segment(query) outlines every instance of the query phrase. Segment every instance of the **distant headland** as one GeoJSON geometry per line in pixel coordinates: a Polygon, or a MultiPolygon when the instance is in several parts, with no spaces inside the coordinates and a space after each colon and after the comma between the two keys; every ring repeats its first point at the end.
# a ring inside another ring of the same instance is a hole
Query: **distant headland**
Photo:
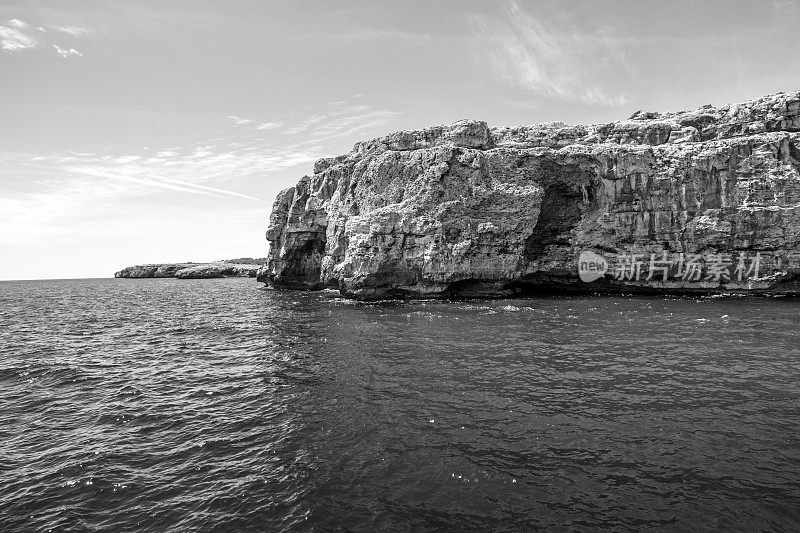
{"type": "Polygon", "coordinates": [[[238,258],[202,263],[191,262],[177,263],[146,264],[126,267],[114,274],[114,278],[164,278],[199,279],[233,277],[255,277],[259,268],[266,260],[265,258],[238,258]]]}

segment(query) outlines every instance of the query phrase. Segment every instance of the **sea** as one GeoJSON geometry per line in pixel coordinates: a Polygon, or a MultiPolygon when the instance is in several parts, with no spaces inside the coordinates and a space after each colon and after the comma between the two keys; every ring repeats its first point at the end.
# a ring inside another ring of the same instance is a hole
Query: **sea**
{"type": "Polygon", "coordinates": [[[505,300],[354,302],[331,292],[272,291],[252,280],[91,279],[0,282],[0,532],[173,531],[798,531],[800,521],[800,300],[773,298],[617,296],[547,296],[505,300]]]}

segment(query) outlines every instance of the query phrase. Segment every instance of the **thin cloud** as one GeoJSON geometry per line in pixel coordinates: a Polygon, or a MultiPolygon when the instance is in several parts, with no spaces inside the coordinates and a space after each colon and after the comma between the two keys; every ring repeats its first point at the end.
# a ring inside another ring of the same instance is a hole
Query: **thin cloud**
{"type": "MultiPolygon", "coordinates": [[[[41,25],[34,27],[30,24],[22,20],[14,18],[9,20],[5,25],[0,25],[0,50],[8,52],[18,52],[23,50],[36,48],[40,41],[29,32],[47,33],[47,28],[54,31],[65,33],[73,37],[82,37],[91,32],[88,29],[75,26],[49,26],[46,28],[41,25]]],[[[84,55],[74,48],[66,48],[54,43],[53,46],[59,56],[66,58],[71,56],[80,57],[84,55]]]]}
{"type": "Polygon", "coordinates": [[[314,146],[324,144],[332,139],[339,139],[346,138],[355,141],[362,137],[380,134],[389,122],[401,115],[401,113],[384,110],[374,110],[366,105],[352,105],[342,102],[334,102],[325,106],[327,113],[311,116],[293,127],[283,131],[284,134],[299,136],[298,146],[314,146]]]}
{"type": "Polygon", "coordinates": [[[72,56],[83,57],[83,54],[77,50],[73,48],[65,49],[54,43],[54,48],[58,54],[63,58],[68,58],[66,57],[72,56]]]}
{"type": "Polygon", "coordinates": [[[503,19],[472,14],[469,18],[476,37],[475,52],[478,61],[508,83],[527,88],[542,96],[592,104],[619,106],[625,104],[625,97],[609,88],[606,83],[610,72],[626,73],[628,69],[621,59],[623,55],[614,39],[600,31],[587,32],[576,27],[570,19],[561,17],[542,20],[522,9],[516,1],[508,3],[503,19]]]}
{"type": "Polygon", "coordinates": [[[283,122],[277,121],[271,121],[258,123],[255,119],[244,118],[236,115],[229,115],[227,118],[233,122],[237,126],[250,125],[254,125],[256,130],[267,130],[279,128],[283,126],[283,122]]]}
{"type": "Polygon", "coordinates": [[[181,180],[175,179],[164,178],[164,181],[181,185],[198,190],[238,197],[258,201],[261,199],[248,195],[223,189],[195,184],[181,180]]]}
{"type": "Polygon", "coordinates": [[[217,196],[227,196],[259,201],[257,197],[240,192],[224,186],[225,182],[248,176],[263,175],[279,170],[313,162],[320,154],[295,148],[269,149],[253,140],[253,145],[240,147],[234,150],[212,145],[202,145],[180,149],[172,148],[156,152],[155,156],[129,155],[107,155],[79,154],[72,152],[30,158],[29,162],[43,168],[77,177],[90,177],[123,182],[149,189],[160,189],[179,192],[217,196]]]}
{"type": "Polygon", "coordinates": [[[227,118],[231,120],[237,125],[243,125],[250,124],[254,122],[254,120],[240,117],[235,115],[231,115],[227,117],[227,118]]]}
{"type": "Polygon", "coordinates": [[[125,181],[150,187],[194,194],[209,195],[225,195],[260,201],[258,198],[233,191],[212,187],[205,186],[174,178],[168,178],[161,176],[136,176],[117,171],[105,170],[99,168],[75,166],[69,166],[64,168],[65,171],[86,176],[90,176],[125,181]]]}
{"type": "Polygon", "coordinates": [[[216,198],[214,205],[222,206],[221,211],[240,212],[254,206],[266,210],[265,199],[258,196],[263,187],[273,188],[288,175],[300,175],[309,171],[314,161],[332,152],[332,146],[382,133],[397,113],[344,102],[337,102],[318,107],[319,114],[312,114],[302,121],[302,131],[290,136],[281,136],[277,144],[271,130],[284,124],[250,121],[249,127],[229,129],[225,135],[196,145],[153,147],[152,151],[139,150],[133,153],[87,152],[69,152],[46,154],[27,153],[12,157],[28,173],[37,175],[37,180],[26,182],[17,189],[0,192],[0,226],[12,229],[12,236],[0,231],[0,244],[13,242],[20,243],[51,240],[64,227],[71,234],[75,234],[87,227],[96,228],[96,214],[109,206],[135,204],[134,198],[156,195],[164,206],[184,207],[193,205],[192,199],[216,198]],[[270,124],[270,128],[258,129],[260,124],[270,124]],[[93,214],[91,220],[81,218],[88,213],[93,214]]]}
{"type": "Polygon", "coordinates": [[[151,179],[138,177],[115,172],[96,168],[75,166],[69,166],[64,168],[65,171],[76,174],[129,182],[150,187],[194,194],[199,194],[210,195],[210,193],[205,191],[190,187],[183,187],[169,183],[166,183],[156,179],[151,179]]]}
{"type": "MultiPolygon", "coordinates": [[[[10,52],[17,52],[22,50],[35,48],[38,41],[30,35],[21,31],[16,27],[0,26],[0,49],[10,52]]],[[[12,21],[20,22],[13,18],[12,21]]]]}
{"type": "MultiPolygon", "coordinates": [[[[124,204],[138,196],[168,193],[214,198],[234,198],[260,203],[259,198],[235,190],[224,183],[252,174],[267,175],[272,170],[307,163],[315,158],[316,154],[293,152],[277,152],[253,154],[244,152],[228,152],[202,145],[198,151],[193,147],[162,150],[153,157],[138,155],[103,155],[84,152],[70,152],[45,155],[25,154],[16,155],[0,153],[0,160],[17,161],[28,172],[34,172],[39,176],[37,180],[25,183],[21,190],[0,187],[0,226],[9,231],[0,232],[0,244],[23,244],[51,238],[65,228],[63,221],[69,220],[68,231],[73,233],[86,224],[91,227],[96,226],[96,217],[87,222],[80,220],[84,213],[97,213],[98,209],[120,202],[124,204]],[[198,152],[209,152],[207,156],[189,157],[198,152]]],[[[0,185],[6,179],[15,180],[12,174],[0,173],[0,185]]],[[[175,207],[187,205],[184,200],[176,200],[175,207]]]]}
{"type": "Polygon", "coordinates": [[[293,135],[305,132],[311,129],[316,125],[320,123],[324,122],[330,118],[330,114],[324,114],[320,115],[314,116],[305,119],[295,126],[290,128],[286,129],[283,133],[287,135],[293,135]]]}
{"type": "Polygon", "coordinates": [[[71,35],[74,37],[82,37],[90,33],[91,33],[89,29],[81,27],[73,26],[48,26],[49,29],[71,35]]]}
{"type": "Polygon", "coordinates": [[[113,163],[124,164],[128,163],[141,159],[141,156],[121,156],[112,159],[113,163]]]}
{"type": "Polygon", "coordinates": [[[5,229],[0,234],[0,244],[5,245],[21,244],[26,245],[41,239],[51,239],[56,235],[69,232],[70,228],[56,222],[67,217],[73,217],[78,213],[85,213],[89,206],[105,205],[110,200],[126,191],[131,186],[122,182],[108,183],[100,183],[96,178],[67,178],[63,172],[55,172],[44,170],[42,175],[47,181],[47,187],[39,186],[30,191],[14,193],[5,190],[0,196],[0,225],[5,229]]]}

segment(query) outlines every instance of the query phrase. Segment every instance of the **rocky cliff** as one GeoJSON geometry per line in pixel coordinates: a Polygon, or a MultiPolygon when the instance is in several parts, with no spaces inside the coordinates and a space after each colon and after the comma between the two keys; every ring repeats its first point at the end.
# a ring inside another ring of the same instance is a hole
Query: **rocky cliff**
{"type": "Polygon", "coordinates": [[[216,261],[209,263],[195,263],[191,262],[183,263],[148,264],[127,267],[115,273],[115,278],[164,278],[197,279],[229,277],[256,277],[260,264],[264,263],[265,259],[238,258],[240,259],[216,261]]]}
{"type": "Polygon", "coordinates": [[[356,145],[349,154],[317,161],[314,172],[277,196],[266,235],[271,245],[267,263],[259,272],[258,279],[278,287],[312,289],[333,287],[354,298],[503,296],[528,291],[633,291],[692,293],[800,293],[800,94],[781,93],[740,104],[669,113],[638,112],[625,121],[590,126],[550,123],[510,128],[490,128],[482,121],[467,121],[415,131],[403,131],[356,145]]]}

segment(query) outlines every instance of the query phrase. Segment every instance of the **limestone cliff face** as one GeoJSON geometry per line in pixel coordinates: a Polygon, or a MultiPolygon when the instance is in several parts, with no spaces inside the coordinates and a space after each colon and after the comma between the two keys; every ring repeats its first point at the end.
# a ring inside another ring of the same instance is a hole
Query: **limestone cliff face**
{"type": "Polygon", "coordinates": [[[277,196],[266,235],[271,244],[267,264],[259,271],[259,280],[281,287],[315,289],[331,287],[355,298],[500,296],[530,290],[800,293],[800,93],[773,95],[745,103],[673,113],[638,112],[626,121],[592,126],[570,126],[559,123],[491,129],[482,121],[465,121],[418,131],[403,131],[356,145],[349,154],[317,161],[313,173],[277,196]],[[581,281],[579,270],[600,268],[596,281],[581,281]]]}

